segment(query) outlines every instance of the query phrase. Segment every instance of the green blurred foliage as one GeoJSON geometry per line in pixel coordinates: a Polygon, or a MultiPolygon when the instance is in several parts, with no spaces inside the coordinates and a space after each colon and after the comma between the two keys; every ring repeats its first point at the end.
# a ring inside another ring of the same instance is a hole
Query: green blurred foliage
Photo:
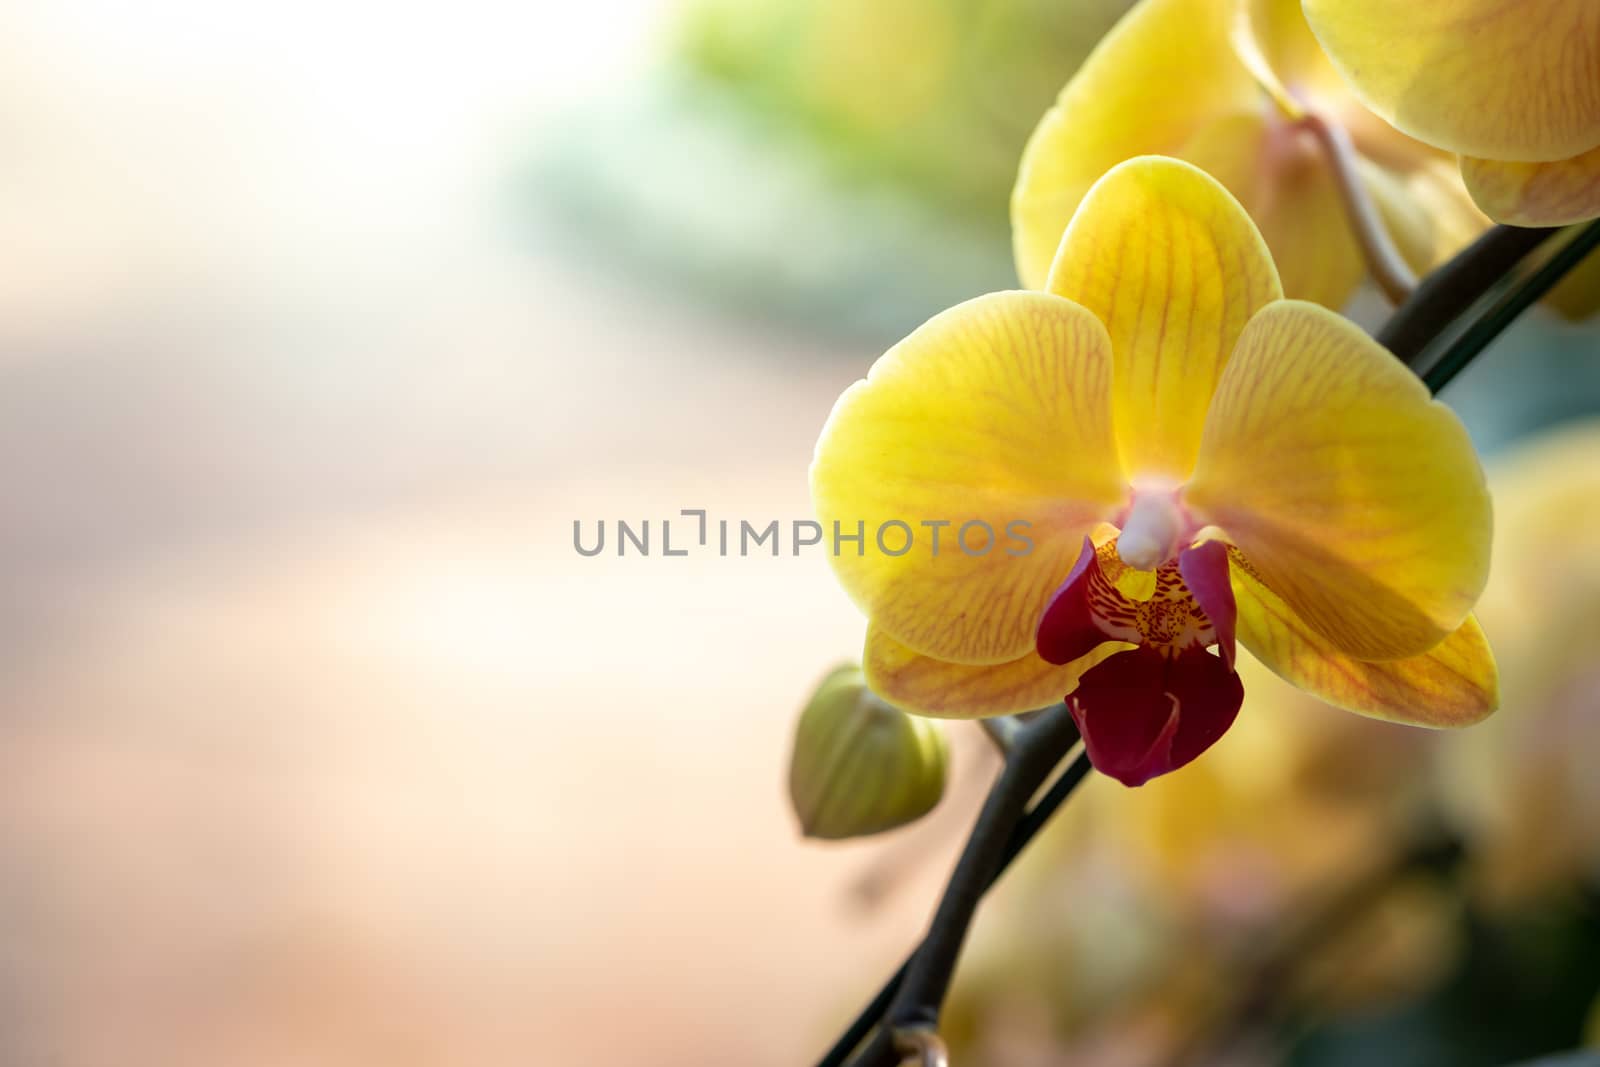
{"type": "Polygon", "coordinates": [[[1082,60],[1130,4],[1124,0],[694,0],[681,29],[681,51],[691,68],[772,119],[805,131],[845,173],[888,178],[958,214],[1002,220],[1022,147],[1035,123],[1082,60]]]}
{"type": "Polygon", "coordinates": [[[1130,0],[688,0],[656,66],[608,96],[585,100],[553,131],[530,168],[532,200],[574,254],[625,267],[650,282],[740,315],[753,314],[815,335],[888,345],[938,310],[985,291],[1014,287],[1007,206],[1022,147],[1035,122],[1130,0]]]}

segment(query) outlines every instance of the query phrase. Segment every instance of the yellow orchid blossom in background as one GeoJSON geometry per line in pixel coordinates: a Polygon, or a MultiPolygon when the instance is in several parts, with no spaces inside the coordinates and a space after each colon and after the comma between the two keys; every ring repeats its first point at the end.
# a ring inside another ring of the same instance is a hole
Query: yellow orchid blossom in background
{"type": "Polygon", "coordinates": [[[1331,59],[1368,107],[1399,129],[1424,142],[1460,154],[1463,179],[1478,205],[1497,221],[1524,226],[1562,225],[1600,217],[1600,3],[1590,0],[1432,0],[1400,4],[1391,0],[1304,0],[1305,15],[1331,59]]]}
{"type": "Polygon", "coordinates": [[[1528,439],[1490,469],[1496,490],[1495,538],[1500,549],[1478,610],[1504,634],[1505,713],[1479,731],[1450,739],[1436,761],[1443,798],[1471,851],[1478,887],[1496,904],[1524,902],[1600,876],[1600,825],[1592,758],[1600,743],[1600,420],[1592,416],[1528,439]]]}
{"type": "Polygon", "coordinates": [[[840,398],[820,437],[810,475],[818,518],[836,534],[878,530],[830,558],[841,582],[871,618],[863,662],[870,686],[889,702],[926,715],[979,716],[1034,709],[1066,694],[1097,768],[1133,785],[1190,761],[1227,730],[1243,696],[1232,662],[1235,637],[1290,682],[1356,712],[1429,726],[1457,725],[1483,718],[1497,703],[1493,657],[1469,612],[1488,573],[1491,505],[1466,431],[1393,356],[1344,319],[1316,304],[1284,299],[1272,257],[1243,207],[1210,176],[1178,159],[1143,157],[1116,166],[1088,192],[1066,231],[1044,292],[990,293],[936,316],[887,353],[840,398]],[[984,552],[951,535],[972,528],[1024,531],[1026,551],[988,536],[984,552]],[[880,534],[903,530],[891,551],[880,534]]]}
{"type": "Polygon", "coordinates": [[[1367,270],[1326,154],[1298,123],[1307,109],[1346,130],[1354,144],[1360,177],[1395,245],[1415,271],[1433,266],[1470,241],[1488,222],[1470,203],[1450,156],[1399,133],[1363,107],[1317,46],[1295,0],[1141,0],[1106,37],[1067,84],[1054,107],[1044,116],[1024,151],[1011,207],[1016,264],[1024,287],[1042,287],[1064,230],[1085,193],[1107,169],[1135,155],[1160,154],[1183,158],[1212,174],[1246,207],[1276,259],[1285,295],[1339,309],[1346,304],[1367,270]]]}

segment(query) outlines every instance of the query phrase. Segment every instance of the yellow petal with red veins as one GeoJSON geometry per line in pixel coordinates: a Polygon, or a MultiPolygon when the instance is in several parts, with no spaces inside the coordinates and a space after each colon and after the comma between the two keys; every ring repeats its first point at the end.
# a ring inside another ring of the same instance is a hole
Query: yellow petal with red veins
{"type": "Polygon", "coordinates": [[[1464,427],[1399,361],[1347,320],[1311,303],[1285,301],[1267,307],[1251,321],[1215,395],[1196,471],[1183,497],[1197,521],[1218,525],[1249,560],[1263,581],[1316,632],[1342,652],[1365,660],[1398,659],[1426,652],[1462,624],[1488,578],[1492,512],[1483,473],[1464,427]]]}
{"type": "Polygon", "coordinates": [[[882,631],[923,655],[957,663],[1003,663],[1030,652],[1042,607],[1076,559],[1084,535],[1115,512],[1126,498],[1110,423],[1111,353],[1106,331],[1088,310],[1045,293],[1007,292],[978,297],[932,318],[877,361],[868,376],[841,395],[819,439],[811,470],[812,497],[832,565],[845,588],[882,631]]]}
{"type": "Polygon", "coordinates": [[[1367,105],[1402,131],[1431,144],[1468,156],[1545,162],[1568,158],[1600,145],[1600,4],[1585,0],[1304,0],[1304,13],[1328,54],[1367,105]]]}
{"type": "Polygon", "coordinates": [[[1061,701],[1076,685],[1081,675],[1109,656],[1134,646],[1120,642],[1108,642],[1073,663],[1059,666],[1048,663],[1032,651],[1012,662],[988,665],[961,665],[922,656],[904,646],[875,627],[869,627],[862,663],[869,687],[888,703],[917,714],[949,718],[973,718],[1030,711],[1061,701]]]}
{"type": "Polygon", "coordinates": [[[1502,223],[1520,226],[1560,226],[1600,217],[1600,145],[1592,150],[1569,159],[1540,163],[1517,163],[1465,157],[1461,161],[1461,173],[1474,200],[1489,216],[1502,223]]]}
{"type": "Polygon", "coordinates": [[[1211,395],[1246,323],[1256,311],[1282,295],[1277,271],[1259,231],[1236,199],[1214,179],[1192,165],[1170,158],[1140,157],[1114,167],[1090,190],[1065,233],[1046,287],[1089,309],[1107,326],[1113,347],[1115,428],[1124,467],[1132,477],[1157,476],[1182,482],[1193,467],[1211,395]]]}
{"type": "Polygon", "coordinates": [[[1493,713],[1500,701],[1495,660],[1479,625],[1472,617],[1427,653],[1402,659],[1373,662],[1356,659],[1337,650],[1296,615],[1291,608],[1253,575],[1249,563],[1233,550],[1230,571],[1238,612],[1237,637],[1258,659],[1283,679],[1331,704],[1372,717],[1424,727],[1454,727],[1474,723],[1493,713]]]}
{"type": "Polygon", "coordinates": [[[1105,37],[1064,88],[1055,106],[1044,116],[1025,147],[1011,203],[1014,249],[1019,277],[1028,288],[1042,288],[1065,228],[1088,190],[1108,169],[1130,158],[1151,153],[1174,154],[1202,125],[1218,117],[1259,108],[1260,94],[1249,74],[1228,50],[1227,11],[1231,0],[1142,0],[1105,37]]]}

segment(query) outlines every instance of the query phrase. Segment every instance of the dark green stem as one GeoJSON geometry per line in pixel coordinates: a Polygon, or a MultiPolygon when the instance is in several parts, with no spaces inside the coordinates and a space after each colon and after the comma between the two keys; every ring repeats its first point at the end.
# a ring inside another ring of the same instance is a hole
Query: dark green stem
{"type": "Polygon", "coordinates": [[[1530,276],[1501,297],[1457,338],[1422,376],[1430,391],[1437,392],[1447,384],[1525,311],[1543,296],[1600,244],[1600,219],[1590,224],[1530,276]]]}
{"type": "Polygon", "coordinates": [[[921,944],[821,1060],[818,1067],[841,1067],[869,1034],[872,1038],[854,1062],[855,1067],[889,1067],[899,1061],[892,1042],[894,1029],[935,1025],[959,954],[980,899],[1091,770],[1087,755],[1081,752],[1031,810],[1026,805],[1078,739],[1077,729],[1064,705],[1054,705],[1018,728],[1004,765],[987,798],[921,944]]]}
{"type": "Polygon", "coordinates": [[[1066,706],[1057,704],[1020,728],[1014,739],[1003,768],[985,802],[939,904],[928,931],[888,1012],[891,1027],[935,1026],[953,971],[980,899],[1000,873],[1010,835],[1024,818],[1028,802],[1080,736],[1066,706]]]}
{"type": "Polygon", "coordinates": [[[1495,226],[1421,281],[1409,299],[1398,307],[1375,337],[1378,341],[1409,365],[1475,302],[1510,273],[1525,257],[1559,230],[1495,226]]]}

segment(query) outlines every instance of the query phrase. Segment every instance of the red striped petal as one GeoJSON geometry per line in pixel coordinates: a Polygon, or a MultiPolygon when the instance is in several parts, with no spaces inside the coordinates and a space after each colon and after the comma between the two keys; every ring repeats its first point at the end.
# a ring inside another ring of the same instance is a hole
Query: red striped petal
{"type": "Polygon", "coordinates": [[[1095,619],[1090,600],[1091,573],[1099,570],[1096,549],[1089,538],[1085,536],[1081,554],[1069,575],[1052,597],[1041,617],[1036,635],[1036,647],[1041,658],[1050,663],[1060,665],[1068,664],[1086,655],[1108,639],[1095,619]]]}

